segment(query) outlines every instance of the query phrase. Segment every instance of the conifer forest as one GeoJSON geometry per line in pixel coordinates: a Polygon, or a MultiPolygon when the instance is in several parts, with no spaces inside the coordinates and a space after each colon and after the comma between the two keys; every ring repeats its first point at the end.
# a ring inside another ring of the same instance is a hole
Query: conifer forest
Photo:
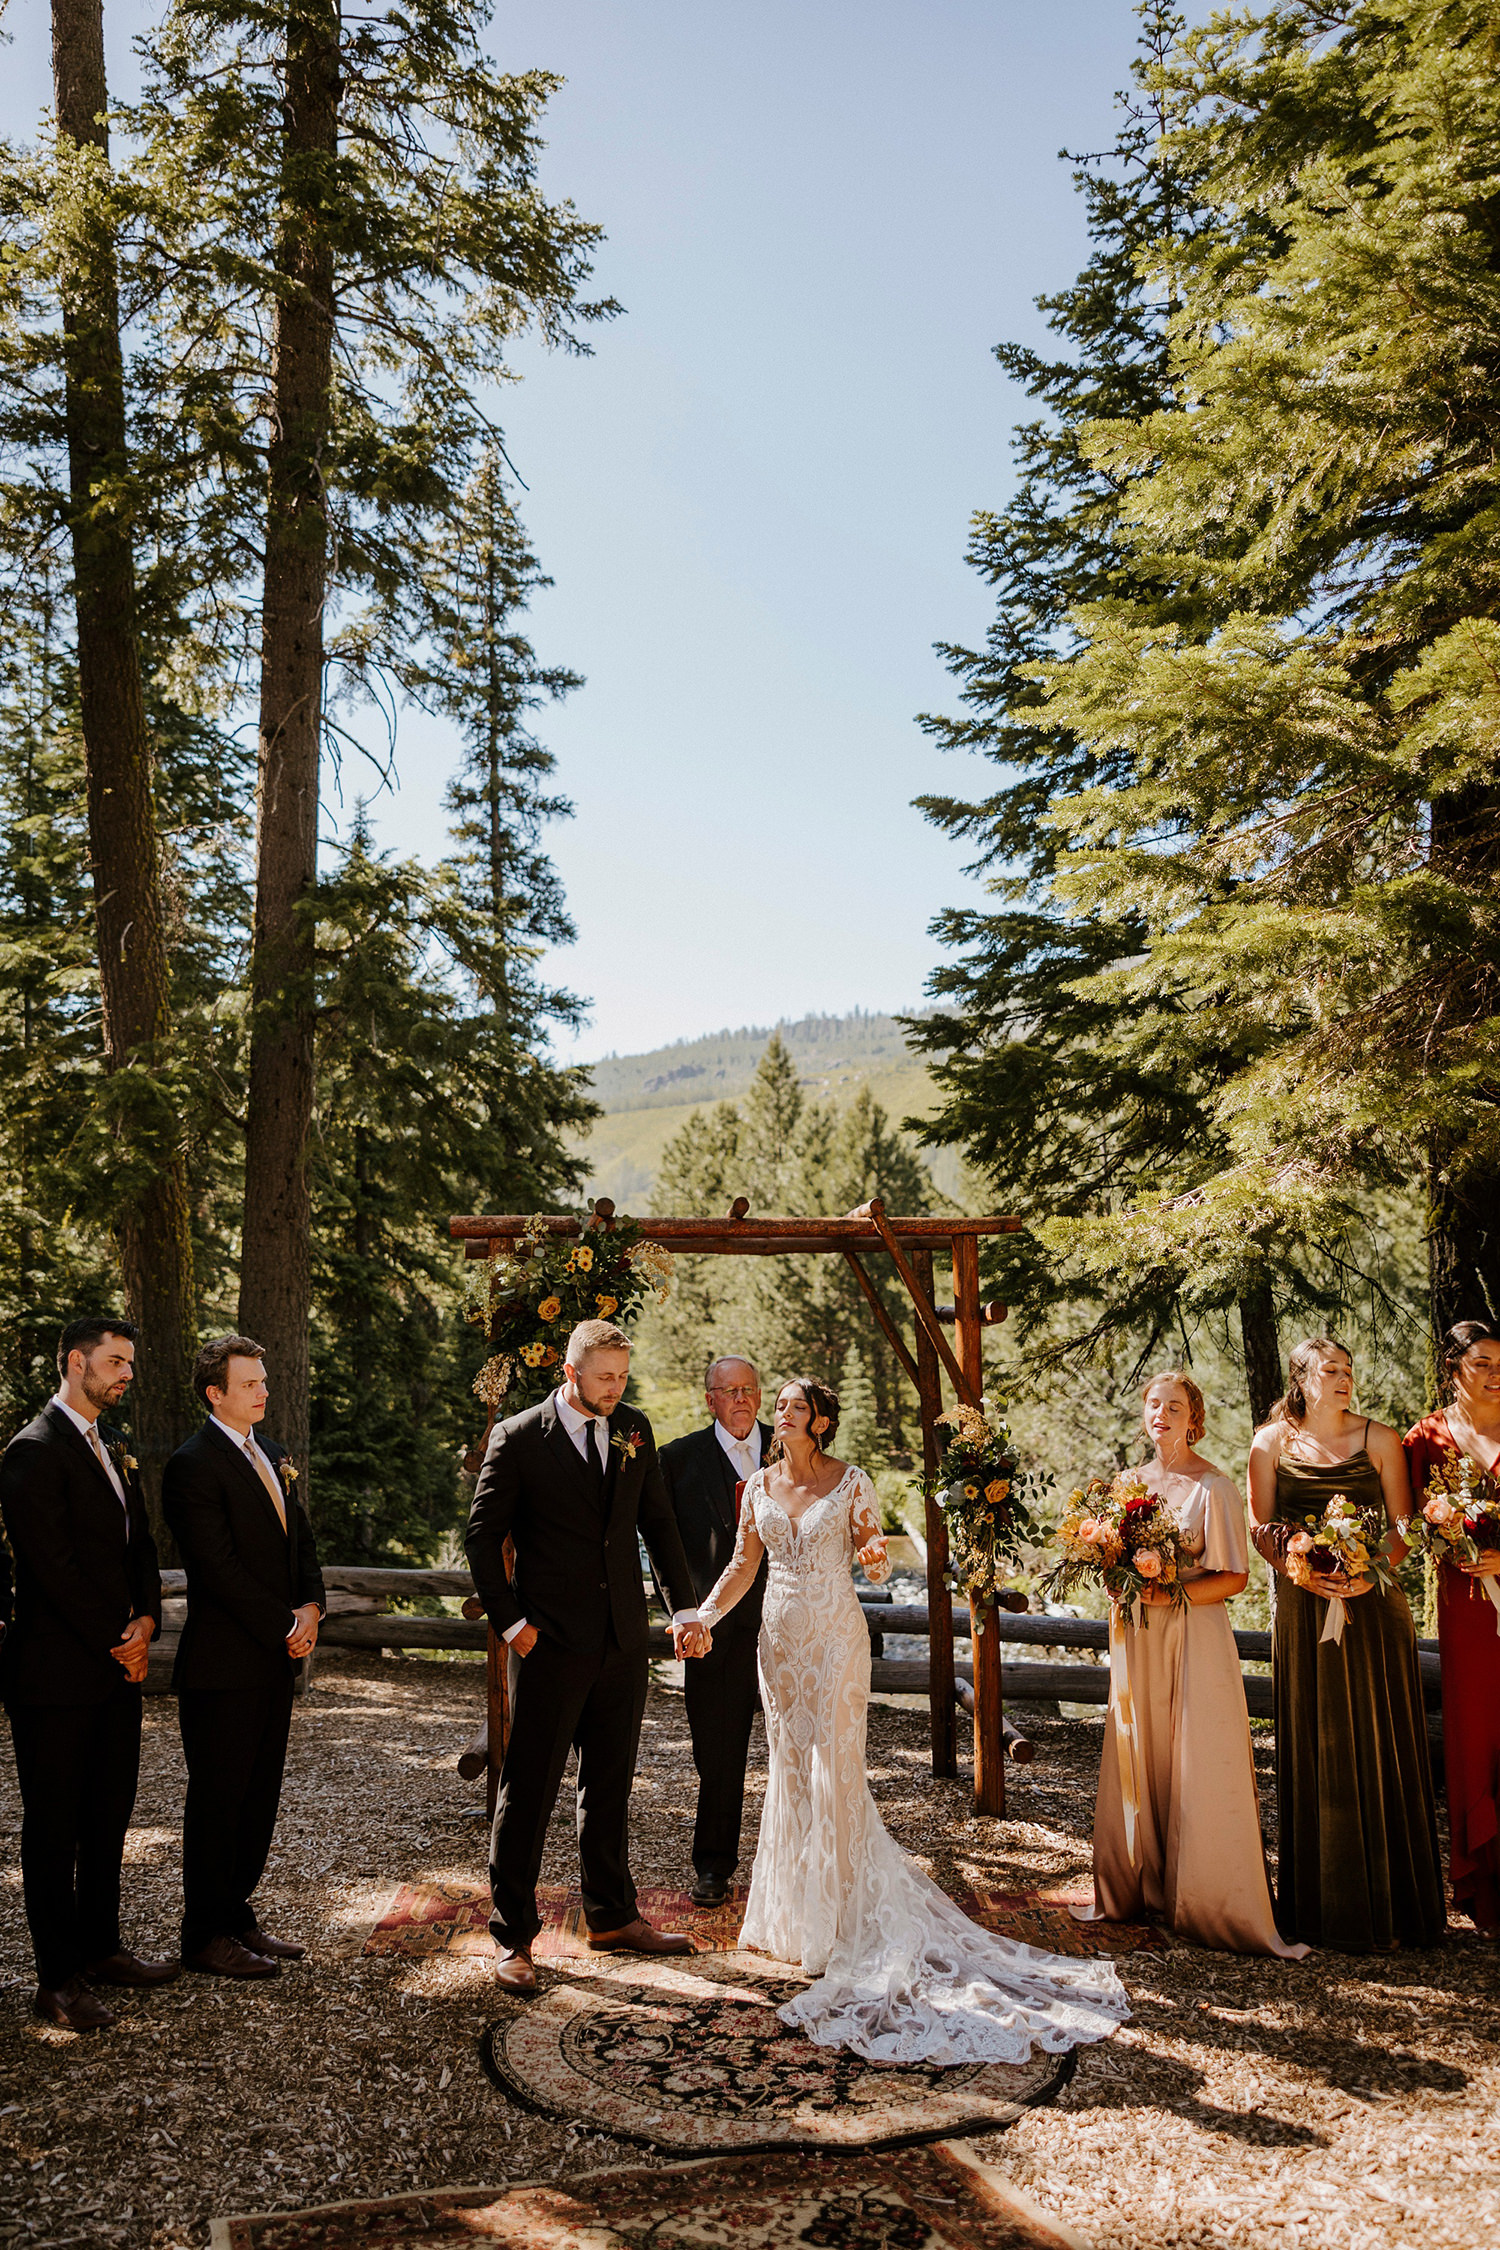
{"type": "MultiPolygon", "coordinates": [[[[534,644],[527,606],[546,579],[505,449],[505,392],[523,336],[575,355],[621,310],[593,280],[601,223],[538,179],[552,78],[492,63],[483,0],[412,0],[389,15],[328,0],[159,0],[127,102],[106,83],[102,0],[52,0],[54,116],[0,155],[0,1395],[8,1436],[48,1395],[57,1330],[80,1309],[124,1309],[143,1337],[131,1425],[149,1484],[198,1413],[187,1376],[200,1338],[234,1328],[261,1340],[276,1371],[273,1434],[301,1458],[324,1554],[395,1562],[435,1556],[461,1520],[482,1342],[465,1320],[449,1213],[577,1209],[589,1176],[590,1074],[558,1058],[588,1002],[551,974],[572,925],[547,835],[570,811],[547,713],[584,683],[534,644]],[[445,855],[424,861],[380,847],[359,814],[319,848],[320,773],[357,806],[415,712],[444,721],[456,745],[445,855]]],[[[1092,1467],[1093,1411],[1150,1362],[1191,1357],[1250,1424],[1280,1391],[1288,1341],[1326,1328],[1355,1345],[1369,1403],[1405,1424],[1431,1394],[1431,1334],[1500,1309],[1500,28],[1482,0],[1264,0],[1199,21],[1147,0],[1113,147],[1072,158],[1090,254],[1042,300],[1052,354],[996,339],[998,367],[1027,398],[1008,493],[975,489],[969,555],[991,608],[985,637],[944,649],[952,696],[919,724],[953,754],[953,792],[892,815],[936,827],[986,898],[942,917],[927,1006],[906,1028],[939,1096],[922,1119],[812,1099],[775,1039],[748,1095],[702,1108],[669,1142],[650,1197],[657,1211],[845,1212],[878,1193],[893,1211],[931,1207],[938,1151],[961,1156],[965,1204],[1025,1221],[986,1253],[985,1292],[1012,1308],[997,1348],[1062,1470],[1092,1467]]],[[[911,1407],[849,1274],[702,1260],[642,1332],[657,1377],[690,1386],[728,1327],[776,1373],[806,1370],[841,1385],[860,1444],[905,1464],[911,1407]]]]}

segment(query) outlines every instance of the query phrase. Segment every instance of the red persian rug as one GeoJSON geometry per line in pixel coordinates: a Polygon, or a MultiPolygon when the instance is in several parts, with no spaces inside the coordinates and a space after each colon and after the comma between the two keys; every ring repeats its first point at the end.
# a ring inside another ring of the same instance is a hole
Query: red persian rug
{"type": "MultiPolygon", "coordinates": [[[[1075,1887],[1008,1893],[983,1886],[955,1892],[957,1902],[981,1925],[1020,1942],[1075,1957],[1099,1954],[1117,1956],[1164,1942],[1145,1925],[1078,1924],[1068,1911],[1070,1904],[1091,1902],[1092,1890],[1075,1887]]],[[[490,1955],[493,1947],[487,1928],[491,1900],[482,1884],[406,1884],[393,1889],[362,1945],[365,1955],[392,1954],[415,1958],[441,1951],[490,1955]]],[[[685,1889],[647,1888],[639,1892],[641,1914],[657,1926],[689,1932],[698,1951],[732,1951],[737,1947],[748,1888],[737,1885],[722,1908],[694,1908],[685,1889]]],[[[589,1958],[579,1892],[543,1885],[537,1895],[543,1925],[534,1950],[536,1958],[554,1960],[589,1958]]]]}
{"type": "Polygon", "coordinates": [[[525,2182],[508,2187],[441,2190],[272,2215],[219,2218],[212,2223],[211,2250],[477,2250],[486,2242],[523,2250],[718,2250],[731,2243],[735,2250],[1088,2250],[1081,2237],[1007,2183],[998,2173],[959,2150],[939,2145],[894,2156],[742,2156],[713,2162],[588,2173],[567,2183],[525,2182]]]}

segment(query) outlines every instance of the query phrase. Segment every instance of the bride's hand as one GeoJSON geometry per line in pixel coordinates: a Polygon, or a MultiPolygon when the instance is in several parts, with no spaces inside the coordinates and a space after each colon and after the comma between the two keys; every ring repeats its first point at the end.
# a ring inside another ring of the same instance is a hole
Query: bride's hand
{"type": "Polygon", "coordinates": [[[878,1533],[857,1551],[857,1558],[871,1582],[880,1583],[890,1575],[891,1565],[884,1536],[878,1533]]]}

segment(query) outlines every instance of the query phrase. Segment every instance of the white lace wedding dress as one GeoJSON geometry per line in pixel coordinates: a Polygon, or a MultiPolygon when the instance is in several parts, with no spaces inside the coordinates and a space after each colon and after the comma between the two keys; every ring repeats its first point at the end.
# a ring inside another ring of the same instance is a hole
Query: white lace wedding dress
{"type": "Polygon", "coordinates": [[[1107,2037],[1130,2012],[1117,1972],[1107,1961],[1056,1956],[984,1931],[964,1914],[890,1839],[869,1792],[865,1759],[870,1667],[868,1630],[852,1584],[852,1558],[880,1531],[876,1495],[865,1473],[850,1466],[836,1488],[791,1524],[758,1471],[745,1485],[735,1555],[700,1612],[710,1625],[750,1587],[764,1549],[770,1560],[758,1646],[769,1751],[769,1777],[741,1942],[779,1959],[798,1962],[820,1979],[778,2011],[818,2045],[845,2047],[876,2062],[1021,2062],[1036,2048],[1057,2052],[1107,2037]]]}

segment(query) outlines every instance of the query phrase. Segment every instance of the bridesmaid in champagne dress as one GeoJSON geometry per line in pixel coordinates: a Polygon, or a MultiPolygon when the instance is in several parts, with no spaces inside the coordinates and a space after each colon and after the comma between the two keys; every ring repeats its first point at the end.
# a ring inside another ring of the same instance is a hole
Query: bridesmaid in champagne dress
{"type": "Polygon", "coordinates": [[[1172,1513],[1197,1561],[1183,1572],[1186,1608],[1158,1589],[1143,1597],[1150,1613],[1137,1616],[1116,1603],[1111,1620],[1112,1663],[1124,1662],[1129,1693],[1112,1692],[1101,1765],[1094,1832],[1095,1909],[1079,1919],[1163,1919],[1177,1935],[1220,1950],[1303,1958],[1308,1946],[1284,1943],[1275,1926],[1259,1820],[1251,1741],[1239,1660],[1224,1603],[1248,1583],[1248,1550],[1242,1503],[1231,1480],[1194,1450],[1205,1428],[1203,1393],[1187,1375],[1173,1369],[1155,1376],[1143,1392],[1145,1428],[1156,1452],[1142,1479],[1172,1513]]]}
{"type": "MultiPolygon", "coordinates": [[[[1449,1808],[1450,1870],[1455,1903],[1487,1938],[1500,1937],[1500,1616],[1479,1580],[1500,1583],[1500,1553],[1490,1551],[1476,1563],[1438,1566],[1438,1618],[1443,1690],[1445,1790],[1449,1808]]],[[[1440,1355],[1449,1404],[1417,1423],[1405,1439],[1415,1509],[1421,1509],[1433,1468],[1462,1454],[1487,1476],[1500,1476],[1500,1329],[1472,1320],[1449,1329],[1440,1355]]]]}
{"type": "Polygon", "coordinates": [[[1348,1497],[1374,1525],[1393,1528],[1411,1513],[1406,1461],[1396,1431],[1352,1412],[1353,1368],[1349,1353],[1332,1338],[1318,1336],[1296,1346],[1289,1357],[1287,1393],[1252,1442],[1248,1475],[1255,1545],[1276,1570],[1273,1667],[1279,1818],[1277,1919],[1282,1935],[1353,1953],[1441,1943],[1446,1923],[1415,1630],[1404,1592],[1337,1575],[1315,1576],[1309,1590],[1286,1574],[1289,1540],[1336,1496],[1348,1497]],[[1341,1638],[1323,1637],[1334,1598],[1346,1605],[1341,1638]]]}

